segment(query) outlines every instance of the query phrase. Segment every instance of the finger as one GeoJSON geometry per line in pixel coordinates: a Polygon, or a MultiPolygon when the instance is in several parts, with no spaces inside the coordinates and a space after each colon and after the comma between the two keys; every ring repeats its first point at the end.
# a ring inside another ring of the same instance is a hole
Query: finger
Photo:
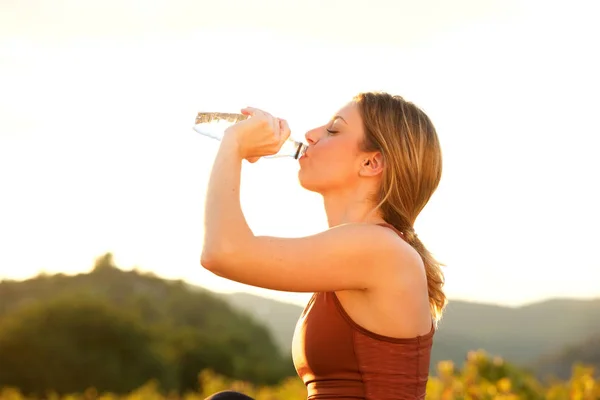
{"type": "Polygon", "coordinates": [[[241,108],[241,113],[245,115],[252,115],[256,112],[255,111],[252,107],[246,107],[242,109],[241,108]]]}
{"type": "Polygon", "coordinates": [[[280,128],[280,141],[282,141],[282,142],[286,140],[290,137],[291,133],[288,123],[285,119],[281,119],[279,120],[280,128]]]}
{"type": "Polygon", "coordinates": [[[251,116],[251,117],[260,115],[261,114],[261,110],[251,107],[247,107],[240,110],[243,115],[251,116]]]}
{"type": "Polygon", "coordinates": [[[253,116],[262,115],[267,115],[269,116],[272,115],[263,110],[253,107],[246,107],[241,110],[242,114],[247,115],[253,116]]]}

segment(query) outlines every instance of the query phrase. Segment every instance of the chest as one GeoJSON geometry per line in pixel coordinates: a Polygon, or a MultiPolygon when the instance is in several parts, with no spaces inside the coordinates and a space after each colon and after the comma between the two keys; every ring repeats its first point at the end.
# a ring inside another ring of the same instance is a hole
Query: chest
{"type": "Polygon", "coordinates": [[[315,376],[329,375],[343,371],[353,371],[357,369],[357,365],[354,355],[354,339],[352,330],[337,310],[335,305],[330,298],[331,294],[316,294],[311,300],[300,317],[296,325],[292,342],[292,355],[295,367],[300,376],[306,375],[315,376]]]}

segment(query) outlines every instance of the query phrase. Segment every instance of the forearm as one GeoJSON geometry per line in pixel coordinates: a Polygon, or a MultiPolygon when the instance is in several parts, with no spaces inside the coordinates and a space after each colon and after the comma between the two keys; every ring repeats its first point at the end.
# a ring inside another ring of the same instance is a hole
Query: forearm
{"type": "Polygon", "coordinates": [[[210,176],[206,197],[204,221],[205,225],[204,234],[204,243],[202,251],[202,264],[208,268],[206,264],[214,262],[224,262],[223,258],[235,256],[237,251],[250,241],[254,237],[242,212],[240,200],[240,184],[242,160],[233,140],[224,139],[218,151],[210,176]]]}

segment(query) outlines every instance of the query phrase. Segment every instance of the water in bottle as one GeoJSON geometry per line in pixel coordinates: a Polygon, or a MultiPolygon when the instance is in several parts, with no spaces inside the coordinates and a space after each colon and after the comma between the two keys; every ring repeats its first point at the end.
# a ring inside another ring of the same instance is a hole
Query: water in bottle
{"type": "MultiPolygon", "coordinates": [[[[249,117],[243,114],[233,113],[209,112],[199,112],[196,117],[194,129],[198,133],[217,140],[221,140],[226,129],[230,126],[240,121],[247,119],[249,117]]],[[[290,157],[297,159],[303,155],[307,148],[307,144],[294,140],[290,137],[282,146],[280,150],[275,154],[263,158],[271,158],[290,157]]]]}

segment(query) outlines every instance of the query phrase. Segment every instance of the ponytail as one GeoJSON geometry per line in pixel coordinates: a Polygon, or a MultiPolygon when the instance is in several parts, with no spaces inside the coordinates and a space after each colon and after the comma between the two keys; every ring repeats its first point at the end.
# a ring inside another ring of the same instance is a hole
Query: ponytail
{"type": "Polygon", "coordinates": [[[419,254],[423,261],[426,273],[429,298],[431,312],[436,322],[440,320],[444,309],[447,304],[447,298],[442,289],[445,282],[444,274],[441,268],[442,264],[436,260],[421,241],[412,227],[402,231],[405,239],[419,254]]]}

